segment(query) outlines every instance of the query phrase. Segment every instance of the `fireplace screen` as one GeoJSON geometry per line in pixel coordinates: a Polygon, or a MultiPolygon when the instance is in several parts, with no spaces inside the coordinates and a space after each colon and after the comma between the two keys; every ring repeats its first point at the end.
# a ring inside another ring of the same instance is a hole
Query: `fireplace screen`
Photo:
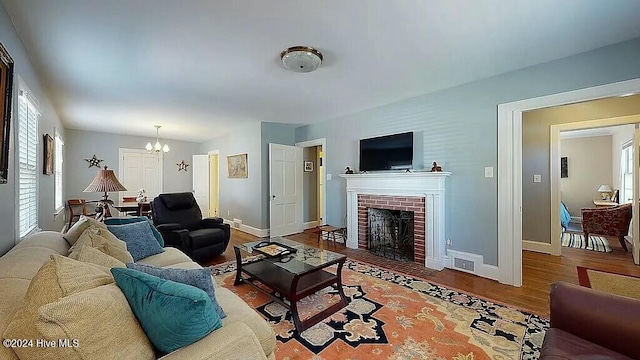
{"type": "Polygon", "coordinates": [[[414,261],[414,212],[407,211],[368,208],[368,249],[373,254],[396,260],[410,261],[414,261]]]}

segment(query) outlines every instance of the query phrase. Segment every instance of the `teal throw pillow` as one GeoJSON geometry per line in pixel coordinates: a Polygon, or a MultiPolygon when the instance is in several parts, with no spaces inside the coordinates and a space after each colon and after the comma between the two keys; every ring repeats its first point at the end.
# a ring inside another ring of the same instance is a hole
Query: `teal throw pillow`
{"type": "Polygon", "coordinates": [[[149,218],[145,216],[129,216],[127,217],[114,217],[108,218],[104,220],[105,225],[121,225],[126,224],[143,221],[146,221],[149,225],[154,236],[162,248],[164,245],[164,240],[161,234],[155,227],[149,218]]]}
{"type": "Polygon", "coordinates": [[[126,263],[127,268],[136,270],[165,279],[188,285],[194,286],[206,292],[209,297],[211,298],[213,307],[221,319],[226,317],[226,315],[215,297],[215,288],[211,276],[211,270],[206,268],[200,269],[161,268],[150,265],[134,263],[126,263]]]}
{"type": "Polygon", "coordinates": [[[153,235],[153,234],[147,221],[118,225],[107,225],[107,229],[119,239],[123,241],[127,244],[127,249],[132,255],[134,262],[156,254],[162,253],[164,250],[160,246],[153,235]]]}
{"type": "Polygon", "coordinates": [[[202,290],[195,287],[156,277],[133,269],[117,268],[112,268],[111,271],[118,286],[125,296],[131,308],[154,347],[163,355],[193,343],[201,339],[222,326],[222,321],[213,308],[210,297],[202,290]]]}

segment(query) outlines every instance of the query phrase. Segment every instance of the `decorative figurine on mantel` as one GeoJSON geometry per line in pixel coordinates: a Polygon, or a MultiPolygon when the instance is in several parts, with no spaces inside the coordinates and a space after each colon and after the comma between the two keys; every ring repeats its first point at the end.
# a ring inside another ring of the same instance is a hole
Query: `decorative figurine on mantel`
{"type": "Polygon", "coordinates": [[[354,174],[354,171],[347,166],[345,169],[345,174],[354,174]]]}
{"type": "Polygon", "coordinates": [[[431,169],[431,172],[442,172],[442,170],[441,166],[437,165],[437,164],[434,160],[433,165],[431,169]]]}

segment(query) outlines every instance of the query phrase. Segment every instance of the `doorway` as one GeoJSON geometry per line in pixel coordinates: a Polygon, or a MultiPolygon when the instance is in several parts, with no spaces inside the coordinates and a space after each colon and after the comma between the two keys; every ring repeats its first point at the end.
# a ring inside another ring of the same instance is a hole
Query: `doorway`
{"type": "MultiPolygon", "coordinates": [[[[621,82],[535,98],[498,105],[498,254],[499,282],[515,286],[522,286],[522,126],[523,112],[531,110],[604,98],[621,96],[631,93],[640,93],[640,78],[621,82]]],[[[638,250],[634,247],[634,256],[638,250]]]]}
{"type": "Polygon", "coordinates": [[[303,225],[304,229],[308,229],[325,224],[326,218],[326,198],[325,179],[326,159],[326,138],[318,139],[296,143],[295,146],[303,148],[303,156],[305,167],[303,175],[303,225]]]}
{"type": "Polygon", "coordinates": [[[209,206],[210,216],[215,217],[219,217],[219,154],[217,150],[215,151],[209,152],[209,192],[210,196],[209,201],[209,206]]]}

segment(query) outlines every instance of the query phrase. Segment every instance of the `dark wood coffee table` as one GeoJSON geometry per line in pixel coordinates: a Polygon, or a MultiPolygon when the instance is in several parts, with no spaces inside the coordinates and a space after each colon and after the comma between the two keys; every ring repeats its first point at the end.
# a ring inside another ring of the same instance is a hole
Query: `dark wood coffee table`
{"type": "Polygon", "coordinates": [[[256,241],[234,246],[237,268],[236,277],[234,285],[245,283],[252,285],[259,291],[266,294],[276,301],[290,310],[296,329],[301,332],[309,328],[348,305],[348,299],[343,293],[341,275],[346,256],[302,244],[280,237],[267,240],[256,241]],[[301,299],[335,283],[340,297],[340,301],[308,319],[300,320],[298,312],[297,303],[301,299]],[[265,241],[276,242],[296,249],[295,253],[287,255],[270,257],[261,254],[254,249],[255,245],[265,241]],[[324,269],[337,263],[337,270],[335,274],[324,269]],[[248,262],[242,263],[243,257],[254,256],[248,262]],[[257,284],[262,284],[269,289],[267,290],[257,284]]]}

